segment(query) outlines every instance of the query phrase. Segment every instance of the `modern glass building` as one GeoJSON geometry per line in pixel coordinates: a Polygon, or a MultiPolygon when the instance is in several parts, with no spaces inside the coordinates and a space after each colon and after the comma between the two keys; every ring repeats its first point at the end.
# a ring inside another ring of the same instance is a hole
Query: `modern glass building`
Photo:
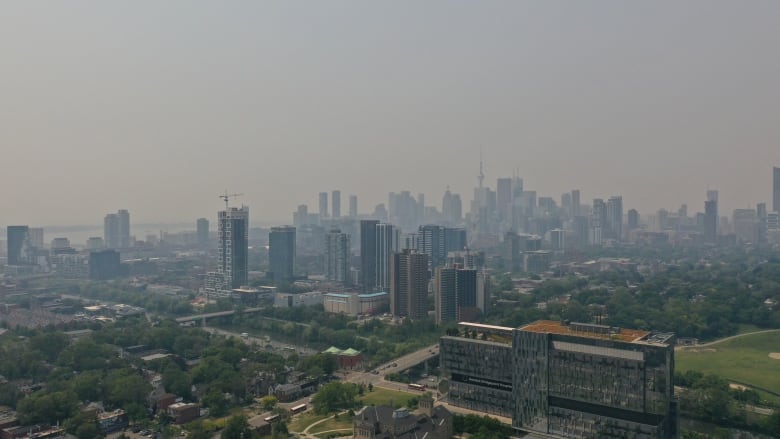
{"type": "Polygon", "coordinates": [[[505,414],[508,406],[516,430],[541,433],[563,438],[590,438],[627,437],[643,439],[677,438],[678,434],[678,409],[674,394],[674,335],[589,324],[548,321],[539,321],[517,329],[470,324],[460,324],[464,336],[441,338],[441,368],[452,377],[449,399],[452,404],[491,413],[505,414]],[[498,399],[497,390],[506,384],[508,375],[511,384],[498,399]],[[509,401],[505,400],[507,391],[511,396],[509,401]]]}

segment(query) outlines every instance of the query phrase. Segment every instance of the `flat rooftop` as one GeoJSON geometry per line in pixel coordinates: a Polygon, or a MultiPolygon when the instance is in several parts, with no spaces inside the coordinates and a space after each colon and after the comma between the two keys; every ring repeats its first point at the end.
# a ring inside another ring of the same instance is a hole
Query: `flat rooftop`
{"type": "Polygon", "coordinates": [[[574,322],[567,324],[558,321],[542,320],[527,325],[520,328],[520,330],[532,332],[569,335],[597,339],[616,340],[626,342],[636,342],[650,334],[650,332],[642,330],[619,328],[611,328],[607,326],[578,323],[574,322]]]}

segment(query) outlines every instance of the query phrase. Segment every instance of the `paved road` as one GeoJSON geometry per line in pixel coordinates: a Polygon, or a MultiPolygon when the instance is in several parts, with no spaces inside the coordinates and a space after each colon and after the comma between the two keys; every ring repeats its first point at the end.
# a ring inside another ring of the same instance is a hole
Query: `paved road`
{"type": "Polygon", "coordinates": [[[277,350],[288,351],[290,353],[294,353],[308,355],[315,355],[318,351],[304,346],[294,345],[272,340],[269,342],[262,338],[250,336],[242,338],[241,333],[229,331],[212,327],[206,327],[205,330],[213,334],[217,334],[230,337],[230,336],[242,339],[245,343],[250,345],[255,344],[261,347],[263,347],[269,344],[277,350]]]}
{"type": "Polygon", "coordinates": [[[343,381],[355,383],[360,383],[378,385],[384,381],[384,375],[391,373],[398,373],[432,358],[438,355],[439,352],[438,343],[421,349],[406,355],[388,363],[379,366],[375,369],[378,373],[374,374],[369,371],[365,372],[355,371],[348,372],[343,378],[343,381]]]}

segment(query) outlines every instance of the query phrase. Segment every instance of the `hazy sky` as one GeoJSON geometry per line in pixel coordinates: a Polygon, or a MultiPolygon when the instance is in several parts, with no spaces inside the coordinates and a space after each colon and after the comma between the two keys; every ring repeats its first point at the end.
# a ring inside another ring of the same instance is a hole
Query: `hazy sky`
{"type": "Polygon", "coordinates": [[[92,1],[43,2],[21,0],[3,3],[0,18],[0,224],[100,224],[106,212],[129,208],[133,221],[189,221],[201,216],[214,219],[222,190],[245,193],[253,222],[289,222],[296,205],[306,202],[315,211],[318,191],[341,189],[344,213],[349,193],[359,195],[360,212],[369,212],[392,191],[425,192],[428,203],[439,205],[446,185],[463,194],[467,206],[478,171],[478,150],[482,146],[488,185],[518,169],[527,188],[556,197],[573,188],[581,188],[583,202],[622,193],[625,207],[647,213],[689,202],[691,213],[702,209],[707,187],[719,189],[723,210],[771,200],[771,166],[780,164],[780,1],[763,1],[384,1],[92,1]]]}

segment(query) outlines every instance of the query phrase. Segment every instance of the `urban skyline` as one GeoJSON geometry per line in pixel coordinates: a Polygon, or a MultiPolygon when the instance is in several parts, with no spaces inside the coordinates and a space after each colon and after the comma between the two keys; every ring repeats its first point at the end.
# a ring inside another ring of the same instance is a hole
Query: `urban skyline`
{"type": "Polygon", "coordinates": [[[314,205],[312,188],[357,195],[363,212],[399,186],[437,198],[447,187],[469,199],[476,180],[480,148],[487,182],[517,172],[531,185],[550,197],[580,187],[584,200],[620,193],[627,204],[644,213],[694,202],[707,186],[721,190],[722,209],[731,210],[771,199],[771,175],[756,171],[757,164],[780,164],[777,83],[779,42],[774,36],[780,5],[770,1],[747,6],[726,1],[701,3],[657,2],[644,6],[585,1],[565,8],[546,2],[407,6],[354,4],[335,13],[328,5],[254,5],[181,4],[175,1],[160,7],[160,14],[181,15],[182,20],[165,21],[143,9],[108,5],[75,13],[65,4],[40,8],[20,1],[8,6],[0,22],[7,34],[0,46],[7,55],[2,117],[14,129],[3,131],[4,159],[14,164],[3,174],[0,195],[8,207],[1,224],[91,224],[119,206],[132,211],[137,222],[172,222],[201,217],[212,210],[214,188],[246,191],[245,204],[264,208],[253,220],[280,224],[301,200],[314,205]],[[32,169],[36,180],[18,192],[16,182],[27,181],[32,169]],[[175,199],[178,209],[166,208],[175,199]]]}
{"type": "MultiPolygon", "coordinates": [[[[541,193],[545,196],[537,196],[540,192],[520,178],[521,189],[524,184],[527,193],[532,194],[539,199],[537,203],[550,198],[554,203],[561,204],[567,200],[574,206],[573,199],[580,200],[579,206],[590,205],[592,200],[617,199],[623,215],[627,214],[629,210],[637,210],[642,218],[655,217],[659,211],[678,211],[679,206],[690,207],[692,214],[705,211],[704,203],[697,207],[702,202],[702,197],[684,202],[677,206],[665,205],[649,211],[639,210],[633,201],[623,202],[625,198],[618,190],[590,198],[581,195],[583,190],[579,187],[557,194],[541,193]]],[[[122,219],[122,245],[108,245],[108,247],[119,247],[128,245],[128,233],[141,236],[137,230],[127,230],[135,225],[145,228],[144,233],[156,233],[162,230],[149,230],[150,225],[161,227],[173,225],[182,230],[189,230],[190,218],[179,218],[170,223],[156,222],[147,220],[135,221],[130,225],[125,217],[129,209],[120,209],[118,214],[106,214],[102,226],[95,222],[80,224],[50,224],[46,222],[24,221],[16,223],[0,224],[0,228],[22,224],[34,227],[83,230],[88,229],[95,231],[101,228],[105,241],[109,241],[107,231],[110,217],[114,219],[109,223],[117,223],[117,215],[122,219]]],[[[722,202],[723,198],[720,194],[724,192],[721,188],[713,189],[714,185],[707,187],[704,201],[709,200],[712,193],[716,194],[719,214],[730,216],[732,212],[742,209],[756,209],[758,205],[764,204],[769,212],[776,212],[771,207],[780,202],[780,167],[774,166],[772,170],[768,197],[764,200],[759,200],[754,203],[733,203],[736,207],[732,208],[722,202]]],[[[333,219],[332,214],[333,205],[329,204],[331,192],[319,192],[318,201],[302,204],[294,200],[289,201],[292,206],[297,206],[297,211],[291,208],[286,217],[274,220],[262,218],[253,221],[249,225],[267,227],[285,224],[294,224],[296,215],[300,213],[302,208],[309,208],[308,212],[315,212],[327,219],[333,219]]],[[[452,192],[448,186],[441,192],[441,198],[431,196],[426,206],[434,207],[442,217],[444,223],[450,216],[449,211],[452,197],[458,197],[458,203],[464,200],[464,204],[473,203],[477,200],[476,192],[468,199],[468,194],[472,191],[465,191],[464,195],[452,192]]],[[[381,205],[387,210],[389,203],[386,195],[377,199],[376,203],[361,201],[362,211],[350,209],[347,216],[341,215],[340,210],[337,218],[346,217],[355,217],[363,219],[375,219],[375,208],[381,205]]],[[[486,184],[484,189],[490,189],[498,202],[501,202],[505,192],[501,185],[511,178],[498,176],[494,185],[486,184]]],[[[358,196],[346,190],[352,207],[357,207],[358,196]]],[[[414,194],[413,190],[396,192],[390,191],[389,194],[414,194]]],[[[459,203],[457,210],[460,215],[466,214],[469,210],[462,208],[459,203]]],[[[338,200],[342,191],[335,188],[332,192],[338,200]]],[[[606,220],[608,206],[604,200],[604,220],[606,220]]],[[[214,218],[200,216],[195,217],[209,221],[214,218]]],[[[575,212],[571,211],[570,215],[577,216],[579,209],[575,212]]],[[[418,224],[426,223],[421,218],[418,224]]],[[[240,199],[244,198],[244,194],[239,194],[240,199]]],[[[248,202],[239,204],[249,206],[248,202]]],[[[426,194],[419,192],[418,197],[426,194]]],[[[67,235],[67,231],[59,234],[67,235]]]]}

